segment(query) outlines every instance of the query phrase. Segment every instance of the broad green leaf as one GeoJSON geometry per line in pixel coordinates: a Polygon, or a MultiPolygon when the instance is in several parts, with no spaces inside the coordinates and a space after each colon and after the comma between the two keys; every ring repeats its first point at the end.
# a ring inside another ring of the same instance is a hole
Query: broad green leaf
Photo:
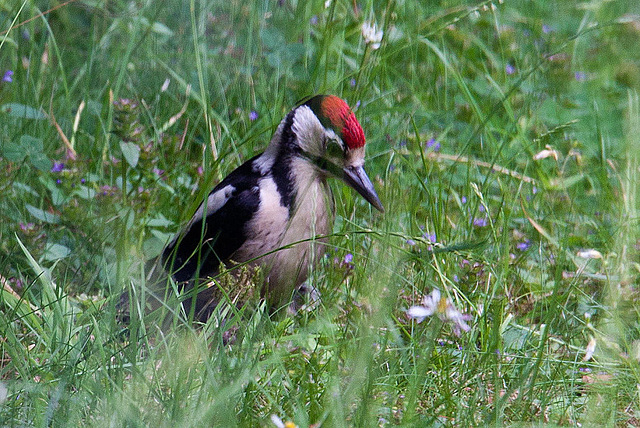
{"type": "Polygon", "coordinates": [[[37,197],[39,197],[39,195],[37,191],[36,191],[30,186],[20,182],[14,182],[13,185],[14,189],[19,192],[25,192],[37,197]]]}
{"type": "Polygon", "coordinates": [[[47,118],[45,113],[39,109],[22,104],[18,103],[8,103],[0,106],[0,112],[7,114],[11,117],[27,119],[43,120],[47,118]]]}
{"type": "Polygon", "coordinates": [[[29,157],[30,161],[33,166],[38,169],[42,171],[49,171],[52,166],[52,161],[43,153],[35,153],[29,157]]]}
{"type": "Polygon", "coordinates": [[[20,144],[24,149],[26,151],[27,155],[31,155],[35,153],[42,153],[43,149],[43,143],[42,139],[30,136],[31,135],[24,135],[20,137],[20,144]]]}
{"type": "Polygon", "coordinates": [[[132,168],[136,167],[139,159],[140,151],[140,147],[134,143],[122,141],[120,143],[120,147],[122,151],[123,155],[127,162],[132,168]]]}
{"type": "Polygon", "coordinates": [[[51,161],[43,152],[43,143],[42,139],[36,138],[28,135],[24,135],[16,142],[8,142],[3,147],[3,154],[9,161],[16,162],[22,162],[28,156],[30,163],[35,167],[43,171],[48,171],[51,167],[51,161]]]}
{"type": "Polygon", "coordinates": [[[51,193],[52,203],[57,206],[59,206],[65,202],[67,198],[62,190],[54,185],[49,188],[49,189],[51,193]]]}
{"type": "Polygon", "coordinates": [[[154,22],[152,25],[152,31],[155,33],[167,36],[173,36],[173,32],[170,28],[163,24],[159,22],[154,22]]]}
{"type": "Polygon", "coordinates": [[[29,204],[24,205],[29,212],[29,213],[39,220],[48,223],[57,223],[60,221],[60,217],[57,215],[49,213],[41,209],[36,207],[29,204]]]}
{"type": "Polygon", "coordinates": [[[68,256],[72,252],[69,248],[63,245],[55,243],[46,243],[45,250],[43,256],[44,260],[51,261],[59,260],[68,256]]]}
{"type": "Polygon", "coordinates": [[[165,245],[176,235],[173,233],[162,232],[155,229],[151,229],[151,234],[165,245]]]}
{"type": "Polygon", "coordinates": [[[35,154],[42,154],[43,146],[42,140],[28,135],[22,135],[18,141],[10,142],[6,143],[3,147],[3,153],[8,160],[15,162],[20,162],[27,156],[32,156],[35,154]]]}
{"type": "Polygon", "coordinates": [[[59,206],[65,202],[67,198],[64,192],[56,182],[49,176],[44,176],[44,175],[40,177],[40,182],[50,191],[52,203],[57,206],[59,206]]]}
{"type": "Polygon", "coordinates": [[[8,161],[15,162],[21,162],[27,156],[22,146],[17,142],[8,142],[3,145],[2,150],[3,155],[8,161]]]}
{"type": "Polygon", "coordinates": [[[281,30],[273,27],[267,27],[261,30],[260,35],[262,41],[266,47],[272,50],[277,50],[281,48],[286,44],[285,38],[281,30]]]}
{"type": "Polygon", "coordinates": [[[96,193],[94,189],[88,187],[83,185],[79,185],[74,191],[73,194],[78,196],[81,198],[86,199],[90,199],[94,198],[96,193]]]}
{"type": "Polygon", "coordinates": [[[162,241],[154,236],[153,236],[143,241],[143,251],[145,258],[150,259],[159,256],[162,252],[167,241],[162,241]]]}
{"type": "Polygon", "coordinates": [[[172,221],[167,219],[167,218],[160,214],[159,216],[148,221],[146,225],[150,227],[167,227],[172,225],[173,223],[172,221]]]}

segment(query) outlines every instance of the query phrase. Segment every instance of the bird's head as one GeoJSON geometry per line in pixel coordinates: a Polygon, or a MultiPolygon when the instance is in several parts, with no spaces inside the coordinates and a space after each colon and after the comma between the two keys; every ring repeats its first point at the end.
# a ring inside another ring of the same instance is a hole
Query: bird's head
{"type": "Polygon", "coordinates": [[[347,103],[337,96],[329,95],[316,95],[291,111],[291,131],[296,137],[292,139],[300,152],[305,157],[323,172],[341,179],[363,196],[370,204],[380,211],[384,211],[382,204],[371,182],[364,169],[365,147],[365,137],[361,126],[347,103]]]}

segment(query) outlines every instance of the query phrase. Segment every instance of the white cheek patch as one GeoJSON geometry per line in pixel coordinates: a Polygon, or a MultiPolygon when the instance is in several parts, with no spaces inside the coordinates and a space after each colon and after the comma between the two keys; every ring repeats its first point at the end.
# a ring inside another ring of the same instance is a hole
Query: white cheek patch
{"type": "MultiPolygon", "coordinates": [[[[231,197],[236,188],[232,185],[228,185],[224,187],[209,195],[209,196],[206,202],[206,215],[209,215],[217,211],[224,206],[231,197]]],[[[190,223],[191,224],[195,223],[201,220],[205,214],[205,204],[203,203],[198,209],[194,215],[190,223]]]]}
{"type": "Polygon", "coordinates": [[[297,137],[300,148],[311,153],[318,154],[325,133],[325,129],[311,109],[307,106],[304,105],[297,108],[293,121],[292,128],[297,137]]]}

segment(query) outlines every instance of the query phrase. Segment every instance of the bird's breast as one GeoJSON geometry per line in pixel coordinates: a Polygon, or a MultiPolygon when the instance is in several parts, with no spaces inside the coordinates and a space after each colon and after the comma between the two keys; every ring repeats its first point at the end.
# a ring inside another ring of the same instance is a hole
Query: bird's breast
{"type": "Polygon", "coordinates": [[[253,264],[260,265],[264,274],[271,300],[277,302],[289,298],[293,290],[305,280],[318,259],[324,254],[325,248],[324,239],[315,239],[329,234],[332,228],[333,217],[331,212],[332,200],[329,187],[323,178],[310,174],[306,180],[298,180],[294,188],[293,207],[284,206],[275,180],[268,176],[259,181],[260,193],[260,206],[245,230],[248,239],[232,258],[239,262],[253,260],[253,264]]]}

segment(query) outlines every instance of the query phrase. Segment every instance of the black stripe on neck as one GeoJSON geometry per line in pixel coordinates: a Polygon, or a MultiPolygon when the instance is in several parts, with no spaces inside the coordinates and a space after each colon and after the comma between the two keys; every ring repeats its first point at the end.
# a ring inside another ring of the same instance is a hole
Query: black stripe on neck
{"type": "Polygon", "coordinates": [[[293,109],[286,117],[279,144],[279,150],[272,168],[272,176],[280,196],[282,205],[288,208],[291,213],[293,209],[295,198],[295,193],[292,170],[292,161],[300,149],[297,145],[296,140],[296,136],[293,130],[293,125],[296,109],[293,109]]]}

